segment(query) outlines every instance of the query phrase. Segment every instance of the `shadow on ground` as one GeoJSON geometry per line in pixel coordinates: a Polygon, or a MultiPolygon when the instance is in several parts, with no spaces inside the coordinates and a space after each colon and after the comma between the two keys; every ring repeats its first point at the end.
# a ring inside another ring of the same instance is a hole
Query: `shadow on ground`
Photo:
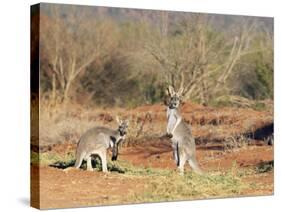
{"type": "Polygon", "coordinates": [[[259,173],[263,173],[271,171],[273,171],[274,167],[274,160],[269,160],[271,161],[263,161],[256,165],[256,171],[259,173]]]}
{"type": "MultiPolygon", "coordinates": [[[[74,167],[75,161],[76,160],[71,160],[66,162],[64,161],[58,161],[54,163],[49,165],[51,167],[61,169],[65,169],[70,167],[74,167]]],[[[121,168],[118,165],[109,163],[108,166],[108,171],[113,172],[121,173],[122,174],[126,172],[121,168]]],[[[101,164],[100,160],[96,159],[92,159],[92,167],[98,171],[102,171],[101,164]]],[[[86,170],[86,163],[84,160],[81,166],[81,169],[86,170]]]]}

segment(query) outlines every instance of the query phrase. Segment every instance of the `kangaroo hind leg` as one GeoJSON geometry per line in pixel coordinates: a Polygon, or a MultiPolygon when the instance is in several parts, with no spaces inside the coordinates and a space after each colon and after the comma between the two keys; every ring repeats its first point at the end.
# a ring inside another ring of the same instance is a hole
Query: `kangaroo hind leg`
{"type": "Polygon", "coordinates": [[[179,150],[178,152],[179,160],[178,164],[179,162],[178,170],[179,168],[180,175],[184,175],[184,166],[186,162],[187,158],[185,154],[180,152],[179,150]]]}
{"type": "Polygon", "coordinates": [[[74,167],[69,167],[64,169],[63,171],[67,173],[69,171],[73,169],[79,169],[83,161],[85,155],[84,153],[82,154],[77,154],[75,163],[74,167]]]}
{"type": "Polygon", "coordinates": [[[180,164],[179,154],[178,143],[174,143],[176,144],[173,144],[173,157],[176,163],[176,164],[178,168],[180,164]]]}
{"type": "Polygon", "coordinates": [[[85,153],[84,151],[83,153],[79,154],[77,154],[76,161],[74,167],[78,169],[79,169],[81,165],[86,154],[85,153]]]}
{"type": "Polygon", "coordinates": [[[106,155],[106,151],[105,151],[100,154],[100,155],[102,166],[102,171],[104,172],[108,172],[107,165],[106,155]]]}
{"type": "Polygon", "coordinates": [[[90,155],[87,159],[87,171],[93,171],[92,162],[92,158],[90,155]]]}

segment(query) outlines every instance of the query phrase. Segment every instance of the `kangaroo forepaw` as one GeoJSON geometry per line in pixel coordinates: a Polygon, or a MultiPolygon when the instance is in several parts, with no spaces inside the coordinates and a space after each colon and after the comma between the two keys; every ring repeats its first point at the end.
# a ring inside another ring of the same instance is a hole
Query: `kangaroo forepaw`
{"type": "Polygon", "coordinates": [[[166,137],[171,138],[174,136],[170,133],[168,133],[167,132],[166,137]]]}

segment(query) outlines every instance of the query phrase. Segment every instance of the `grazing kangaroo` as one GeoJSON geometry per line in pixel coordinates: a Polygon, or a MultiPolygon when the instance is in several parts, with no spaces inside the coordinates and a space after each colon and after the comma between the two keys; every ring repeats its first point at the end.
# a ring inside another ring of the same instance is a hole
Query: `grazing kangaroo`
{"type": "Polygon", "coordinates": [[[196,150],[195,141],[192,135],[190,126],[184,121],[179,111],[179,107],[183,91],[181,87],[177,93],[172,86],[169,86],[167,90],[168,96],[165,103],[167,107],[167,117],[168,121],[167,126],[167,136],[171,138],[172,141],[173,155],[181,175],[185,174],[184,173],[184,166],[186,161],[188,161],[190,165],[195,172],[199,174],[203,173],[199,167],[195,155],[196,150]]]}
{"type": "Polygon", "coordinates": [[[125,135],[126,135],[129,122],[124,120],[120,121],[118,117],[116,119],[119,125],[117,131],[106,127],[101,126],[90,129],[85,133],[83,134],[78,143],[76,151],[76,161],[74,167],[78,169],[82,165],[83,160],[87,160],[87,171],[93,171],[92,164],[92,155],[97,155],[101,158],[102,168],[102,172],[108,172],[107,167],[106,153],[108,148],[112,148],[112,161],[117,160],[118,152],[118,146],[121,141],[125,139],[125,135]]]}

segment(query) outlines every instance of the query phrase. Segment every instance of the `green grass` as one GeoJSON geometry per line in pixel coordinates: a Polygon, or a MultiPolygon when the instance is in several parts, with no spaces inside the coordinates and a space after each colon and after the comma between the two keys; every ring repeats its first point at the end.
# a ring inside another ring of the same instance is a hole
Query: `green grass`
{"type": "Polygon", "coordinates": [[[191,172],[187,172],[184,176],[181,176],[177,173],[170,174],[167,176],[163,176],[156,178],[150,178],[148,189],[141,195],[135,195],[134,199],[141,202],[160,201],[166,201],[181,200],[201,198],[235,196],[240,194],[241,190],[244,188],[243,184],[239,179],[228,174],[220,174],[199,176],[191,172]]]}
{"type": "MultiPolygon", "coordinates": [[[[117,173],[121,177],[136,177],[143,180],[144,184],[144,191],[140,193],[136,192],[128,196],[128,202],[147,202],[170,201],[195,199],[225,197],[231,197],[240,195],[242,190],[252,187],[253,185],[244,183],[242,180],[246,173],[238,169],[235,163],[233,165],[231,169],[225,172],[217,171],[210,173],[206,173],[203,175],[198,175],[193,172],[187,170],[183,177],[177,171],[166,169],[149,168],[138,166],[134,166],[127,161],[119,160],[114,162],[108,161],[108,170],[113,173],[117,173]]],[[[42,153],[39,158],[37,153],[33,153],[31,161],[35,162],[39,161],[41,165],[53,165],[58,164],[68,166],[75,163],[74,154],[68,154],[63,157],[52,153],[42,153]]],[[[100,160],[96,160],[96,169],[101,170],[100,160]]]]}
{"type": "Polygon", "coordinates": [[[173,173],[172,172],[172,171],[164,169],[160,169],[152,168],[148,167],[134,166],[130,163],[128,161],[118,160],[120,161],[113,162],[109,161],[108,166],[109,171],[116,171],[120,173],[123,173],[130,176],[161,176],[165,175],[166,176],[173,173]]]}
{"type": "Polygon", "coordinates": [[[187,170],[184,176],[180,176],[178,172],[166,169],[158,169],[152,168],[136,167],[125,161],[119,161],[108,166],[111,167],[115,167],[116,170],[122,170],[125,175],[145,178],[146,183],[144,192],[140,194],[134,194],[128,198],[133,202],[146,202],[169,201],[193,199],[219,197],[226,197],[237,196],[245,189],[249,188],[250,185],[243,183],[242,180],[243,174],[237,170],[237,167],[234,163],[233,168],[226,172],[218,172],[207,173],[203,175],[199,175],[187,170]]]}
{"type": "Polygon", "coordinates": [[[40,153],[40,154],[33,152],[31,152],[31,164],[42,165],[50,165],[58,163],[64,164],[65,166],[69,165],[74,164],[75,160],[75,158],[74,153],[69,153],[63,156],[55,153],[50,152],[40,153]]]}

